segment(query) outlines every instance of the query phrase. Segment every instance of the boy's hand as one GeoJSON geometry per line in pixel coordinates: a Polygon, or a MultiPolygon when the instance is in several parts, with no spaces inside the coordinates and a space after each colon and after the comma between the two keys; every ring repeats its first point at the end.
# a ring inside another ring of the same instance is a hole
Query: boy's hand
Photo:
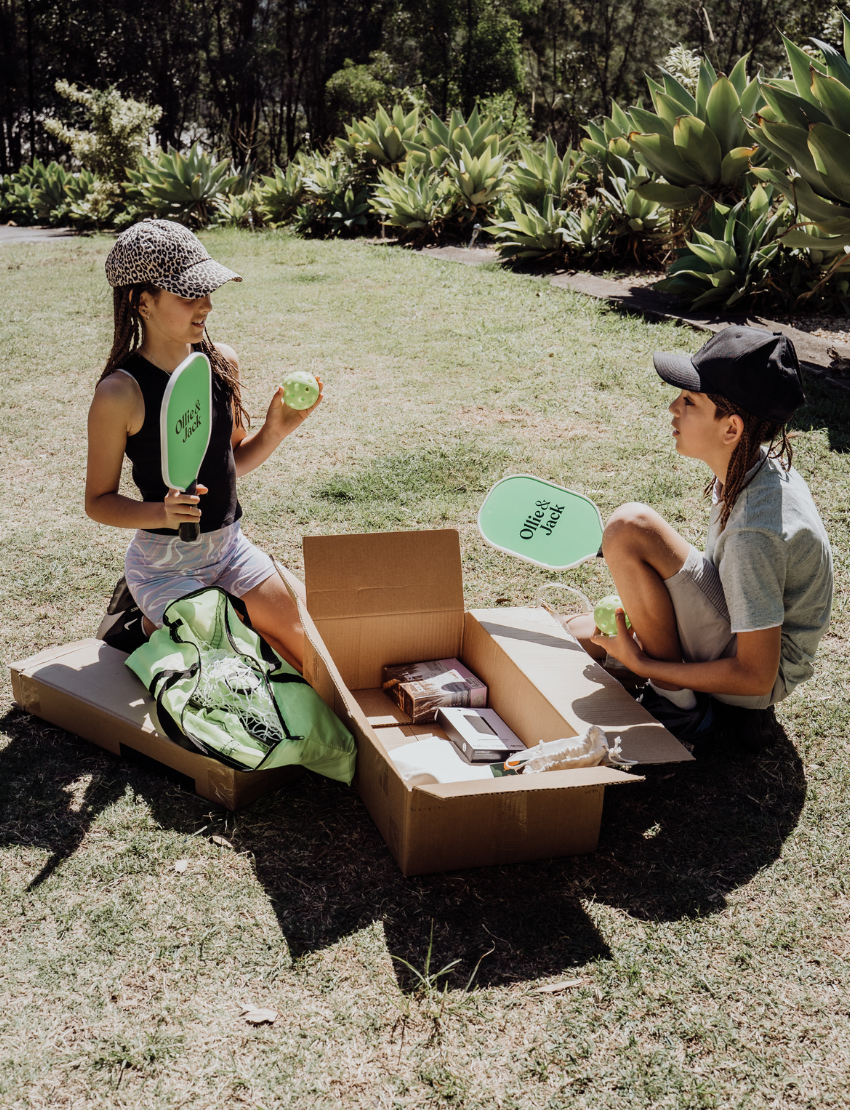
{"type": "Polygon", "coordinates": [[[283,385],[278,387],[269,406],[265,423],[267,428],[281,440],[293,431],[309,416],[314,412],[323,399],[323,381],[315,374],[319,390],[319,396],[317,400],[311,407],[301,410],[294,409],[284,403],[283,397],[284,393],[283,385]]]}
{"type": "Polygon", "coordinates": [[[618,633],[614,636],[607,636],[598,631],[591,637],[591,641],[596,645],[603,648],[614,658],[638,675],[642,674],[641,666],[645,657],[635,640],[633,632],[627,629],[624,610],[620,606],[615,613],[618,633]]]}

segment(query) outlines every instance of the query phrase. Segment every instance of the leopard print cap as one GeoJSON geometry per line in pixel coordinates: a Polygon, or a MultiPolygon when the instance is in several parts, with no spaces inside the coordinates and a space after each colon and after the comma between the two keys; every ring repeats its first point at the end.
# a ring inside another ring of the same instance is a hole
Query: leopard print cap
{"type": "Polygon", "coordinates": [[[148,282],[181,297],[193,299],[205,296],[231,280],[242,281],[241,276],[213,260],[195,235],[182,225],[168,220],[146,219],[129,228],[118,237],[106,260],[105,267],[108,283],[114,287],[148,282]]]}

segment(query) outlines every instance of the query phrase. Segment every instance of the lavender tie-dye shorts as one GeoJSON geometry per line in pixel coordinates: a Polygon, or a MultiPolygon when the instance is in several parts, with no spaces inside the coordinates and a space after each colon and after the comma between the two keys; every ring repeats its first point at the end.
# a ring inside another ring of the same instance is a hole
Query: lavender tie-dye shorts
{"type": "Polygon", "coordinates": [[[277,572],[272,560],[245,538],[238,522],[208,533],[202,533],[195,543],[185,543],[176,536],[159,535],[140,530],[135,533],[125,556],[125,575],[128,586],[137,604],[147,618],[158,627],[162,626],[163,612],[171,601],[205,587],[219,586],[239,598],[277,572]]]}

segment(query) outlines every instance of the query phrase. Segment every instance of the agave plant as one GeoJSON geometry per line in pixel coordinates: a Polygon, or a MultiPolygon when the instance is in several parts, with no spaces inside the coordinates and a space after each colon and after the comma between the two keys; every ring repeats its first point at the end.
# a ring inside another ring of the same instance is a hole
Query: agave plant
{"type": "Polygon", "coordinates": [[[563,255],[564,243],[560,233],[569,227],[570,214],[567,210],[556,208],[552,194],[547,194],[539,207],[519,196],[509,196],[503,201],[509,217],[483,229],[496,239],[496,249],[503,258],[519,261],[538,260],[555,255],[563,255]]]}
{"type": "Polygon", "coordinates": [[[335,138],[335,146],[353,161],[359,159],[379,166],[396,166],[405,161],[408,151],[406,143],[413,141],[419,129],[419,113],[416,107],[406,116],[401,106],[394,106],[391,117],[380,104],[373,118],[365,118],[345,125],[346,139],[335,138]]]}
{"type": "Polygon", "coordinates": [[[379,170],[379,182],[373,191],[370,203],[371,210],[382,217],[384,223],[410,232],[440,225],[449,215],[452,205],[448,192],[447,178],[440,179],[422,167],[409,163],[404,166],[403,175],[383,168],[379,170]]]}
{"type": "Polygon", "coordinates": [[[605,200],[612,214],[611,236],[616,241],[621,241],[626,253],[630,255],[637,261],[644,261],[668,237],[670,226],[669,212],[656,201],[647,199],[638,191],[638,187],[646,182],[645,172],[637,173],[632,165],[625,160],[619,159],[620,174],[615,176],[616,164],[613,157],[609,169],[608,184],[599,188],[596,195],[605,200]]]}
{"type": "Polygon", "coordinates": [[[587,180],[587,174],[584,167],[588,157],[569,146],[563,158],[558,156],[557,149],[551,138],[547,137],[543,150],[538,153],[528,146],[520,143],[518,150],[520,160],[513,166],[511,189],[516,196],[535,207],[539,211],[547,196],[551,196],[559,206],[587,180]]]}
{"type": "Polygon", "coordinates": [[[508,168],[505,153],[493,153],[487,148],[477,158],[466,148],[462,146],[460,159],[456,164],[453,159],[446,164],[448,176],[461,203],[462,218],[471,219],[477,215],[479,208],[489,206],[509,189],[508,168]]]}
{"type": "Polygon", "coordinates": [[[215,200],[234,191],[240,184],[240,176],[232,172],[231,164],[225,159],[217,161],[202,150],[198,142],[184,155],[171,148],[168,152],[160,152],[155,158],[141,157],[138,170],[128,170],[129,181],[125,187],[128,199],[146,214],[192,222],[202,226],[208,223],[215,209],[215,200]]]}
{"type": "Polygon", "coordinates": [[[581,147],[589,162],[596,169],[596,175],[607,181],[613,168],[615,175],[620,170],[620,159],[627,161],[637,168],[636,155],[628,136],[639,129],[638,123],[612,99],[612,114],[596,122],[592,121],[583,126],[589,136],[581,141],[581,147]]]}
{"type": "Polygon", "coordinates": [[[480,158],[486,153],[493,155],[510,153],[514,148],[514,140],[501,134],[493,118],[486,115],[482,120],[476,107],[466,121],[459,110],[454,109],[449,120],[446,124],[434,113],[431,120],[414,139],[406,142],[410,160],[418,164],[429,164],[434,170],[442,170],[449,162],[458,167],[465,151],[472,158],[480,158]]]}
{"type": "Polygon", "coordinates": [[[258,210],[263,219],[272,227],[277,227],[287,222],[293,215],[303,199],[305,167],[303,162],[300,158],[290,162],[285,171],[276,166],[273,175],[262,177],[258,192],[259,203],[258,210]]]}
{"type": "Polygon", "coordinates": [[[727,308],[747,297],[763,293],[777,278],[777,257],[782,241],[779,235],[789,227],[791,216],[786,202],[771,214],[771,196],[760,184],[732,208],[714,201],[708,220],[708,230],[695,232],[694,240],[687,242],[665,278],[654,287],[675,294],[692,307],[720,302],[727,308]]]}
{"type": "Polygon", "coordinates": [[[216,213],[215,218],[216,223],[223,226],[248,228],[252,230],[262,222],[262,216],[259,210],[259,194],[253,190],[249,191],[217,198],[215,202],[216,213]]]}
{"type": "Polygon", "coordinates": [[[367,224],[368,196],[366,188],[357,188],[353,178],[353,168],[348,161],[337,156],[316,154],[308,158],[302,158],[303,176],[303,203],[296,208],[293,225],[298,233],[316,236],[330,236],[341,235],[367,224]]]}
{"type": "MultiPolygon", "coordinates": [[[[812,57],[783,36],[792,76],[789,80],[774,79],[763,83],[762,90],[767,106],[749,122],[750,133],[795,174],[790,178],[776,169],[764,167],[754,171],[758,177],[774,185],[793,202],[802,215],[813,222],[822,233],[833,236],[832,245],[836,250],[850,244],[850,185],[847,178],[850,161],[850,19],[842,14],[844,33],[843,53],[816,38],[811,40],[821,52],[823,61],[812,57]]],[[[804,247],[806,231],[801,228],[799,235],[790,234],[785,238],[789,245],[804,247]]]]}
{"type": "Polygon", "coordinates": [[[610,250],[613,230],[613,214],[606,206],[602,197],[598,196],[590,200],[586,206],[578,213],[570,211],[565,212],[565,224],[557,232],[563,243],[566,256],[593,256],[597,258],[610,250]]]}
{"type": "Polygon", "coordinates": [[[746,77],[747,54],[738,60],[728,77],[718,73],[707,59],[702,60],[695,94],[690,93],[676,78],[662,69],[663,85],[647,77],[654,113],[639,107],[630,107],[629,114],[636,127],[628,136],[638,162],[652,173],[664,178],[663,182],[650,181],[637,188],[642,196],[671,208],[693,207],[706,194],[718,197],[732,192],[740,195],[741,179],[752,161],[763,157],[759,147],[749,142],[744,118],[750,116],[763,101],[759,81],[746,77]]]}

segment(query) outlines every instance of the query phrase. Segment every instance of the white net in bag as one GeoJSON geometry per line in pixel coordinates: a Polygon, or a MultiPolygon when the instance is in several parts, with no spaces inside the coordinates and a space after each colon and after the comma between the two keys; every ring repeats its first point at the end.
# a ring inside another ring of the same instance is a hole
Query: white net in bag
{"type": "Polygon", "coordinates": [[[269,693],[261,678],[246,661],[225,650],[211,649],[203,653],[197,686],[190,700],[192,704],[200,708],[226,710],[236,715],[245,730],[261,743],[270,747],[281,742],[284,738],[275,706],[269,693]]]}

